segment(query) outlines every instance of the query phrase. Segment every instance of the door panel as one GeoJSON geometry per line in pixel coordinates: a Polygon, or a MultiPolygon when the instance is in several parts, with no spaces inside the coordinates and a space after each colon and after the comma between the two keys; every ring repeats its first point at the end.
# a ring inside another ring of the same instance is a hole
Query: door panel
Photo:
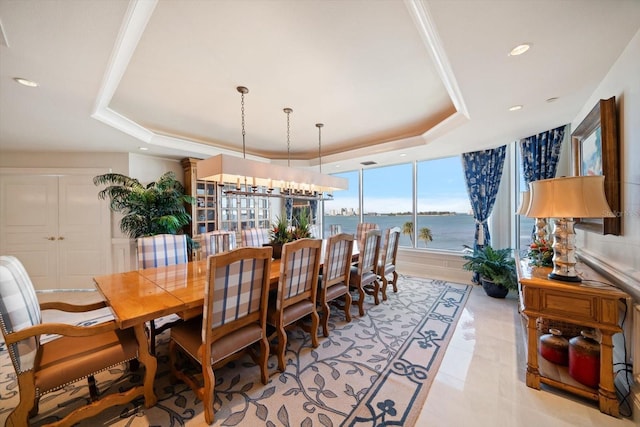
{"type": "Polygon", "coordinates": [[[99,188],[94,185],[91,176],[69,176],[60,176],[59,185],[59,230],[58,239],[60,263],[60,282],[59,287],[63,289],[81,289],[94,287],[92,277],[99,275],[109,274],[110,269],[110,213],[107,201],[98,199],[99,188]]]}
{"type": "Polygon", "coordinates": [[[12,255],[17,257],[24,265],[36,289],[46,289],[57,288],[58,266],[57,244],[58,212],[58,177],[54,176],[10,175],[0,177],[0,253],[4,255],[12,255]]]}

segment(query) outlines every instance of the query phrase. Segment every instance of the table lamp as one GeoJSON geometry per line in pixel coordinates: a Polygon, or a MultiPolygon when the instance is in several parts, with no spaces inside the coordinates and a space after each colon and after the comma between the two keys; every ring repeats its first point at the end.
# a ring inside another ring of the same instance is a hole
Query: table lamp
{"type": "Polygon", "coordinates": [[[553,259],[553,271],[547,276],[551,279],[570,282],[582,282],[576,271],[574,218],[594,218],[613,217],[614,215],[608,205],[604,191],[604,176],[578,176],[540,180],[530,183],[530,203],[526,215],[530,217],[542,217],[555,218],[553,233],[554,240],[553,245],[554,254],[553,259]]]}
{"type": "MultiPolygon", "coordinates": [[[[535,218],[535,231],[531,238],[535,241],[547,240],[547,223],[546,218],[535,218]]],[[[530,205],[530,191],[522,191],[521,194],[521,201],[520,205],[516,214],[528,216],[526,215],[530,205]]]]}

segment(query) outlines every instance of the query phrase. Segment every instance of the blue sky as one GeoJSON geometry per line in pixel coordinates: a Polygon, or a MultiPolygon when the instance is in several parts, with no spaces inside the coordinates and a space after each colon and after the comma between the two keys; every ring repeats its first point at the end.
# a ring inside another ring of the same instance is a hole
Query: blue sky
{"type": "MultiPolygon", "coordinates": [[[[418,162],[418,211],[453,211],[463,213],[469,213],[470,207],[460,157],[456,156],[442,159],[418,162]]],[[[412,211],[412,162],[388,167],[368,168],[363,171],[365,212],[391,213],[395,212],[412,211]]],[[[349,179],[349,190],[335,192],[333,201],[325,202],[325,212],[330,214],[332,209],[347,208],[358,209],[358,171],[335,174],[349,179]]]]}

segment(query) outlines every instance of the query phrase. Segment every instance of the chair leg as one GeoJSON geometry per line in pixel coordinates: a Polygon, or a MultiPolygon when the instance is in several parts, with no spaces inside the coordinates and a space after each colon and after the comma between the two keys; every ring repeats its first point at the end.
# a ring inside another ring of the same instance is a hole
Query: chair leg
{"type": "Polygon", "coordinates": [[[382,297],[383,301],[387,301],[387,296],[386,292],[389,281],[387,279],[385,275],[383,275],[381,276],[382,282],[382,297]]]}
{"type": "Polygon", "coordinates": [[[99,393],[98,389],[96,385],[95,377],[91,374],[87,379],[89,388],[90,398],[91,402],[95,402],[100,399],[99,398],[99,393]]]}
{"type": "Polygon", "coordinates": [[[18,404],[10,414],[5,423],[5,427],[21,427],[29,425],[28,421],[30,416],[36,416],[38,409],[37,401],[35,397],[35,393],[33,371],[29,371],[18,375],[18,379],[20,396],[20,400],[18,404]]]}
{"type": "Polygon", "coordinates": [[[361,317],[365,315],[364,306],[364,302],[365,294],[364,290],[360,284],[357,289],[359,295],[358,306],[359,310],[359,314],[361,317]]]}
{"type": "Polygon", "coordinates": [[[329,336],[328,323],[328,319],[330,311],[329,307],[328,302],[325,301],[322,305],[322,315],[321,322],[323,331],[323,335],[324,337],[328,337],[329,336]]]}
{"type": "Polygon", "coordinates": [[[282,323],[282,320],[280,320],[277,328],[278,346],[277,350],[278,368],[279,372],[284,372],[285,368],[285,354],[287,342],[287,337],[286,332],[282,323]]]}
{"type": "Polygon", "coordinates": [[[347,322],[351,322],[351,317],[350,310],[352,302],[352,298],[349,292],[348,291],[345,295],[345,303],[344,307],[345,317],[347,322]]]}
{"type": "Polygon", "coordinates": [[[393,281],[392,283],[394,292],[396,292],[396,294],[398,290],[397,287],[398,275],[396,271],[394,269],[393,274],[393,281]]]}
{"type": "Polygon", "coordinates": [[[268,369],[269,347],[269,343],[267,337],[263,335],[263,337],[260,341],[260,358],[259,362],[261,371],[261,377],[262,383],[266,385],[268,381],[268,369]]]}
{"type": "Polygon", "coordinates": [[[318,334],[319,316],[316,310],[311,311],[311,319],[312,321],[310,333],[312,341],[312,344],[313,348],[317,348],[319,344],[318,339],[318,334]]]}
{"type": "Polygon", "coordinates": [[[204,384],[202,390],[202,401],[204,409],[205,415],[205,420],[209,425],[213,424],[215,415],[213,406],[214,402],[214,397],[215,375],[210,364],[202,367],[203,373],[203,380],[204,384]]]}

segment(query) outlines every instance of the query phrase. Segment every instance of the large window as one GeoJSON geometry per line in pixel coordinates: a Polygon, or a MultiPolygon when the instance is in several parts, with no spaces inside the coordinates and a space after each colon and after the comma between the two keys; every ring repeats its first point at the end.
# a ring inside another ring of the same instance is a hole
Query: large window
{"type": "Polygon", "coordinates": [[[400,227],[402,232],[400,236],[399,245],[411,247],[413,235],[407,227],[413,224],[413,164],[408,163],[391,166],[374,168],[363,170],[363,222],[376,223],[382,231],[392,227],[400,227]]]}
{"type": "Polygon", "coordinates": [[[342,232],[355,234],[360,213],[359,204],[359,171],[353,171],[344,173],[334,174],[336,176],[346,178],[349,186],[348,190],[344,190],[335,192],[333,200],[324,201],[324,218],[323,225],[325,237],[331,236],[333,229],[337,228],[342,232]]]}
{"type": "MultiPolygon", "coordinates": [[[[389,227],[401,227],[400,246],[457,251],[461,251],[465,245],[472,246],[475,230],[460,158],[457,156],[448,158],[373,168],[362,170],[362,218],[364,222],[376,223],[383,232],[389,227]],[[414,163],[417,176],[414,180],[414,163]],[[418,212],[413,212],[416,205],[418,212]],[[414,189],[414,181],[418,184],[414,189]]],[[[339,227],[343,232],[355,233],[357,224],[360,220],[359,187],[359,170],[335,175],[349,179],[349,190],[335,192],[334,200],[325,202],[324,231],[326,236],[331,235],[332,228],[339,227]]]]}
{"type": "MultiPolygon", "coordinates": [[[[525,215],[516,215],[516,228],[517,232],[516,245],[516,250],[527,249],[532,241],[532,236],[535,226],[535,219],[526,217],[525,215]]],[[[524,179],[521,156],[520,145],[516,141],[516,158],[517,184],[515,200],[517,200],[517,206],[520,206],[522,202],[522,192],[528,191],[528,187],[524,179]]]]}
{"type": "Polygon", "coordinates": [[[472,214],[460,157],[456,156],[434,160],[417,162],[417,236],[416,247],[458,251],[462,250],[464,246],[472,246],[475,232],[475,223],[472,214]]]}

